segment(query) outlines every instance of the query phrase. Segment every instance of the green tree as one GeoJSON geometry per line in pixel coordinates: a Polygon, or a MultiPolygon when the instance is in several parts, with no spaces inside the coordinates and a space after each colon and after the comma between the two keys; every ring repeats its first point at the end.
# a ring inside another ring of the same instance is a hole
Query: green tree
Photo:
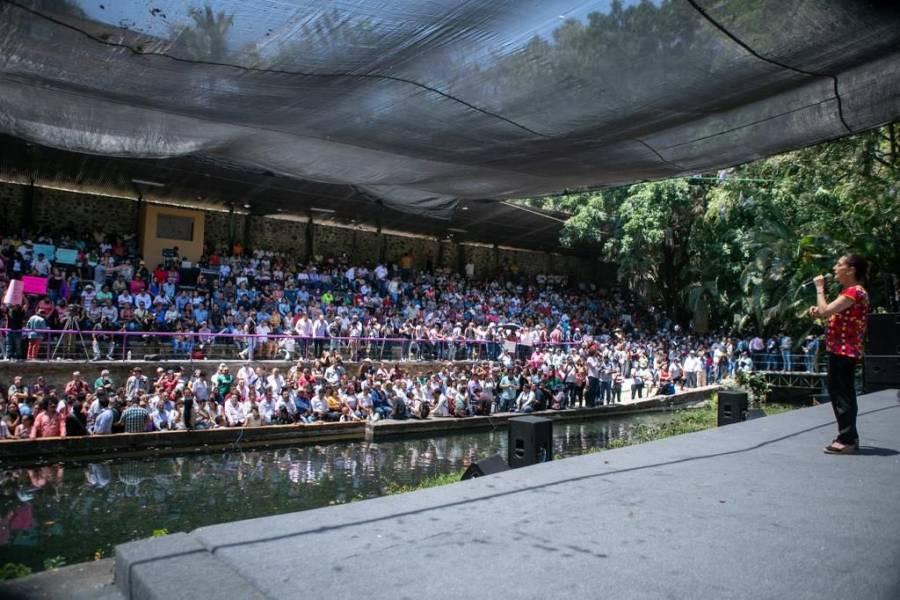
{"type": "Polygon", "coordinates": [[[895,123],[882,128],[732,168],[723,179],[711,176],[654,182],[608,190],[526,200],[533,207],[565,211],[571,215],[561,232],[561,244],[590,252],[602,251],[605,257],[619,264],[620,283],[652,304],[658,302],[679,322],[701,326],[708,318],[711,328],[726,327],[764,335],[786,329],[799,334],[811,325],[804,311],[812,302],[811,290],[800,286],[816,274],[829,271],[837,256],[851,251],[867,257],[873,264],[869,288],[874,305],[885,305],[889,289],[882,275],[900,273],[900,203],[896,200],[900,183],[900,137],[895,123]]]}
{"type": "Polygon", "coordinates": [[[227,15],[224,11],[216,12],[208,5],[201,9],[197,8],[189,10],[189,15],[193,22],[176,28],[172,36],[176,53],[195,59],[216,62],[223,62],[228,57],[228,33],[234,22],[234,15],[227,15]]]}
{"type": "Polygon", "coordinates": [[[690,185],[684,178],[635,185],[628,188],[628,195],[617,208],[618,234],[607,242],[606,247],[610,257],[618,263],[620,278],[630,284],[633,289],[649,300],[658,299],[668,314],[678,322],[685,322],[687,318],[686,306],[682,298],[685,286],[691,281],[693,245],[691,240],[698,218],[703,212],[703,189],[690,185]]]}

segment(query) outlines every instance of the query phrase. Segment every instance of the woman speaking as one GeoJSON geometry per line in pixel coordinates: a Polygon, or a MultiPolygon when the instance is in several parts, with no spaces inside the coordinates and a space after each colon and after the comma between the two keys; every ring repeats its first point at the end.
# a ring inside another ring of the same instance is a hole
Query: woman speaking
{"type": "Polygon", "coordinates": [[[831,454],[850,454],[855,452],[860,444],[856,426],[858,408],[854,382],[855,367],[863,352],[863,342],[869,305],[868,294],[861,284],[866,278],[868,265],[864,258],[850,254],[841,257],[833,267],[834,277],[843,288],[835,300],[828,302],[825,293],[825,278],[821,275],[814,279],[817,297],[816,304],[808,310],[812,317],[827,318],[826,347],[828,358],[827,386],[838,427],[838,435],[832,443],[825,448],[825,452],[831,454]]]}

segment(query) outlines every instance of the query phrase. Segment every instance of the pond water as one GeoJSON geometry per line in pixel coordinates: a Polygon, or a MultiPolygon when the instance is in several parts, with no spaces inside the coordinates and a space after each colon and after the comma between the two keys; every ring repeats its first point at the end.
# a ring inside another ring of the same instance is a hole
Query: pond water
{"type": "MultiPolygon", "coordinates": [[[[45,560],[60,557],[68,564],[110,556],[116,544],[153,535],[155,530],[186,531],[212,524],[310,509],[384,494],[390,484],[416,484],[427,477],[459,471],[473,462],[497,452],[506,457],[507,429],[379,443],[351,443],[240,451],[215,454],[60,464],[23,469],[4,469],[0,495],[0,565],[9,562],[23,563],[35,571],[43,570],[45,560]]],[[[656,413],[598,420],[554,423],[554,458],[573,456],[607,446],[611,440],[625,438],[637,424],[663,422],[672,415],[656,413]]]]}

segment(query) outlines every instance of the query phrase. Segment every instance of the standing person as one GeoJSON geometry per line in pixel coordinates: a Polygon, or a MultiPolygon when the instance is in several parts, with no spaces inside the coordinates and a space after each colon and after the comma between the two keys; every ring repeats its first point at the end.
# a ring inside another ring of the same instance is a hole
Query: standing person
{"type": "MultiPolygon", "coordinates": [[[[148,393],[149,389],[149,382],[147,377],[142,374],[142,369],[139,367],[135,367],[132,371],[132,375],[126,380],[125,391],[126,400],[131,400],[140,392],[148,393]]],[[[103,372],[106,373],[108,380],[108,371],[104,370],[103,372]]],[[[103,378],[101,375],[101,381],[103,378]]]]}
{"type": "Polygon", "coordinates": [[[23,335],[22,331],[26,318],[26,313],[23,305],[17,304],[9,307],[7,315],[8,317],[8,329],[6,341],[7,347],[6,351],[8,357],[12,360],[20,361],[24,358],[22,350],[22,339],[23,335]]]}
{"type": "Polygon", "coordinates": [[[600,362],[595,351],[591,351],[590,355],[586,361],[587,373],[587,388],[585,392],[585,405],[588,407],[594,407],[599,388],[599,380],[600,362]]]}
{"type": "Polygon", "coordinates": [[[802,347],[802,350],[805,356],[804,356],[807,372],[816,372],[816,360],[819,348],[819,340],[816,336],[808,335],[802,347]]]}
{"type": "Polygon", "coordinates": [[[122,414],[120,421],[124,426],[124,433],[139,433],[147,431],[147,427],[151,420],[149,411],[140,405],[138,399],[135,398],[129,401],[129,406],[122,414]]]}
{"type": "Polygon", "coordinates": [[[115,417],[114,412],[109,406],[109,400],[105,395],[101,395],[98,400],[100,409],[100,412],[95,421],[93,429],[93,435],[104,435],[111,434],[112,430],[112,425],[115,417]]]}
{"type": "Polygon", "coordinates": [[[682,389],[686,388],[691,389],[698,387],[698,374],[700,370],[700,359],[696,356],[695,352],[688,352],[688,354],[684,361],[683,367],[684,375],[684,384],[682,389]]]}
{"type": "Polygon", "coordinates": [[[863,342],[869,305],[867,292],[861,284],[866,278],[868,267],[866,260],[852,253],[841,257],[833,267],[835,278],[843,288],[836,299],[829,303],[826,298],[824,276],[815,277],[817,303],[809,309],[810,316],[828,319],[826,337],[826,351],[828,359],[827,386],[838,426],[838,436],[824,451],[830,454],[849,454],[855,452],[859,444],[859,438],[856,426],[858,408],[854,382],[855,367],[863,352],[863,342]]]}
{"type": "Polygon", "coordinates": [[[88,428],[87,417],[84,411],[84,407],[81,401],[76,400],[72,406],[66,417],[66,433],[67,437],[80,436],[87,436],[91,433],[88,428]]]}
{"type": "Polygon", "coordinates": [[[27,354],[27,360],[35,360],[39,358],[42,339],[44,335],[42,332],[49,328],[46,321],[41,313],[37,312],[29,318],[25,326],[27,332],[27,336],[29,340],[27,354]]]}
{"type": "Polygon", "coordinates": [[[34,419],[34,423],[30,432],[30,438],[62,437],[66,437],[66,425],[65,418],[56,411],[56,402],[49,398],[45,398],[41,403],[41,410],[34,419]]]}
{"type": "Polygon", "coordinates": [[[782,360],[782,371],[789,372],[793,370],[791,352],[793,341],[791,337],[785,333],[780,339],[779,343],[782,360]]]}
{"type": "Polygon", "coordinates": [[[599,368],[599,405],[606,405],[612,403],[612,394],[613,368],[608,359],[604,357],[599,368]]]}
{"type": "Polygon", "coordinates": [[[612,396],[611,403],[616,404],[620,404],[622,401],[622,389],[624,381],[624,378],[620,369],[615,368],[613,375],[612,392],[612,396]]]}

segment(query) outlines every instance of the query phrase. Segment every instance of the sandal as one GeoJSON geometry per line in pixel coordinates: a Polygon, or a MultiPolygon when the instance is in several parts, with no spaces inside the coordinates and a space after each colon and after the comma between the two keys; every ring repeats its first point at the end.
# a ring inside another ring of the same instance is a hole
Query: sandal
{"type": "Polygon", "coordinates": [[[827,454],[852,454],[856,452],[857,448],[857,444],[845,444],[835,441],[830,444],[829,446],[825,447],[824,452],[827,454]]]}

